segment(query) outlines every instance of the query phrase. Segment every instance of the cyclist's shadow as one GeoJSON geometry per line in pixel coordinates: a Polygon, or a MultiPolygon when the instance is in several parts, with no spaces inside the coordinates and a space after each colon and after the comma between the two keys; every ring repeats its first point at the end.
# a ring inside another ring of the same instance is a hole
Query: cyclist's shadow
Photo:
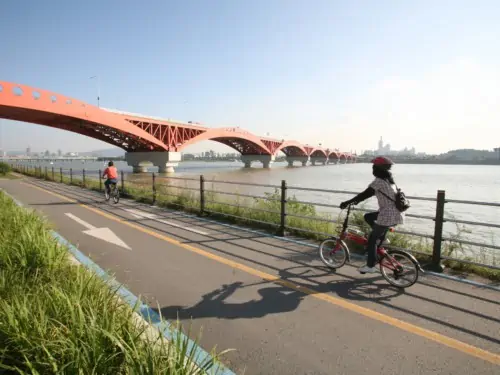
{"type": "Polygon", "coordinates": [[[394,287],[388,284],[376,283],[377,279],[376,277],[366,279],[346,280],[333,281],[329,283],[333,292],[334,292],[340,297],[351,300],[362,301],[370,301],[374,302],[381,301],[388,301],[405,293],[404,289],[394,287]]]}
{"type": "Polygon", "coordinates": [[[345,299],[360,301],[386,301],[404,294],[404,289],[397,288],[380,280],[381,276],[376,274],[371,277],[362,275],[358,278],[343,275],[341,276],[327,268],[323,267],[313,269],[303,266],[297,266],[281,270],[280,273],[281,278],[314,290],[320,293],[334,293],[345,299]],[[341,280],[337,280],[339,276],[345,278],[341,280]]]}

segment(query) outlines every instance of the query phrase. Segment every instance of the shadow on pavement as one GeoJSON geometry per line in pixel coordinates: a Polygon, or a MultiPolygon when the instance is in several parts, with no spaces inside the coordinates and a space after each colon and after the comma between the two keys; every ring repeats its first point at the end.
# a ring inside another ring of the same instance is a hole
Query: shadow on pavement
{"type": "MultiPolygon", "coordinates": [[[[433,313],[433,306],[455,310],[466,314],[472,319],[479,318],[495,324],[500,323],[500,317],[476,312],[474,300],[495,305],[500,304],[499,300],[490,299],[480,295],[442,287],[425,280],[419,281],[422,286],[459,296],[454,298],[471,298],[470,308],[460,307],[442,301],[434,296],[434,292],[417,288],[411,288],[405,291],[391,286],[381,280],[381,276],[365,277],[352,276],[352,266],[347,265],[342,269],[333,272],[318,261],[317,249],[299,245],[263,235],[259,237],[255,232],[245,232],[236,228],[221,227],[215,228],[216,224],[199,221],[196,217],[182,216],[168,210],[151,210],[148,206],[139,205],[124,201],[117,205],[102,205],[96,199],[98,193],[85,191],[79,188],[61,186],[57,184],[33,183],[61,193],[107,212],[127,221],[134,221],[145,227],[169,235],[187,243],[197,243],[212,252],[251,263],[256,266],[264,267],[283,279],[318,293],[335,294],[341,298],[354,301],[367,301],[477,337],[498,344],[500,340],[495,333],[490,336],[459,325],[460,321],[449,322],[446,317],[433,313]],[[186,225],[194,224],[198,227],[210,228],[206,240],[196,241],[172,231],[173,228],[152,226],[148,219],[129,219],[125,214],[124,207],[139,207],[147,212],[153,212],[163,218],[173,220],[186,225]],[[244,251],[236,253],[223,248],[220,244],[228,244],[244,251]],[[403,295],[414,300],[402,306],[397,298],[403,295]],[[258,261],[258,255],[272,257],[276,262],[258,261]],[[229,235],[231,238],[216,238],[220,234],[229,235]],[[286,268],[286,262],[294,265],[286,268]],[[429,306],[417,311],[423,305],[429,306]],[[245,239],[249,243],[241,244],[245,239]]],[[[202,296],[200,301],[192,306],[165,306],[160,309],[163,316],[169,319],[176,319],[178,315],[181,320],[209,317],[224,319],[246,319],[257,318],[272,314],[285,313],[295,310],[307,294],[295,290],[272,282],[265,281],[258,283],[264,285],[258,292],[260,298],[238,303],[227,300],[239,289],[255,286],[257,284],[244,285],[240,282],[224,285],[213,291],[202,296]]],[[[499,331],[495,327],[491,332],[499,331]]]]}
{"type": "MultiPolygon", "coordinates": [[[[241,282],[226,284],[215,290],[202,296],[201,300],[193,306],[163,306],[159,311],[164,318],[186,320],[212,317],[222,319],[247,319],[260,318],[268,315],[285,313],[294,311],[308,295],[300,291],[268,281],[264,281],[245,285],[241,282]],[[242,289],[256,286],[263,285],[257,292],[261,298],[239,303],[228,301],[235,292],[242,289]]],[[[387,288],[381,285],[373,284],[373,278],[368,279],[337,282],[333,281],[329,283],[321,285],[314,289],[314,293],[324,293],[335,292],[339,295],[354,300],[390,299],[396,297],[404,292],[395,288],[387,288]]],[[[288,272],[292,269],[287,269],[280,272],[281,279],[290,281],[288,277],[297,278],[297,273],[288,272]]],[[[310,270],[299,267],[304,270],[301,274],[307,274],[310,270]]],[[[323,276],[324,275],[310,275],[311,278],[323,276]]],[[[291,282],[296,284],[295,280],[291,282]]]]}

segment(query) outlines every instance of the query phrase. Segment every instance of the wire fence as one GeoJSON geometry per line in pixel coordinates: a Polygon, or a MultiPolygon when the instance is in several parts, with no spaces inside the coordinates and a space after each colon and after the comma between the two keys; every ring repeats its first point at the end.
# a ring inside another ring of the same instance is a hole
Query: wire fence
{"type": "MultiPolygon", "coordinates": [[[[352,195],[356,192],[305,187],[290,186],[284,181],[279,185],[238,182],[207,179],[202,175],[198,177],[175,177],[146,173],[126,175],[122,171],[119,184],[122,194],[153,204],[170,206],[195,212],[200,215],[214,215],[232,220],[274,228],[276,234],[280,236],[292,235],[320,239],[337,234],[339,224],[338,219],[332,212],[339,209],[338,205],[307,199],[297,199],[295,195],[300,192],[319,193],[330,195],[352,195]],[[252,193],[238,191],[240,187],[251,188],[252,193]],[[327,208],[330,213],[318,212],[317,208],[327,208]]],[[[445,217],[446,210],[449,205],[500,207],[500,203],[450,199],[446,198],[446,191],[438,190],[435,198],[409,196],[410,201],[423,201],[433,205],[432,213],[426,214],[406,213],[407,217],[427,222],[431,233],[425,233],[400,229],[395,230],[395,235],[406,236],[402,248],[416,254],[429,256],[429,268],[439,271],[443,270],[442,261],[453,261],[500,270],[500,247],[495,244],[465,239],[458,235],[447,235],[443,230],[445,223],[451,223],[496,229],[500,229],[500,223],[491,223],[474,220],[465,220],[445,217]],[[458,250],[464,250],[464,246],[469,246],[464,253],[458,250]],[[421,240],[409,240],[407,238],[416,238],[421,240]]],[[[43,179],[84,187],[100,191],[104,189],[103,170],[78,170],[13,164],[12,166],[17,172],[43,179]]],[[[353,209],[360,213],[374,211],[363,208],[353,209]]],[[[358,219],[353,225],[362,226],[358,219]]]]}

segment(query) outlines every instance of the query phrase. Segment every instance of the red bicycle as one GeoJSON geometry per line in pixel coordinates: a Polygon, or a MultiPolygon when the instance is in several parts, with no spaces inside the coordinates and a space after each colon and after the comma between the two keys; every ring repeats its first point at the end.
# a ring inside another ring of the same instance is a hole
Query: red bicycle
{"type": "MultiPolygon", "coordinates": [[[[412,254],[402,250],[392,249],[386,249],[382,246],[385,239],[381,239],[377,252],[376,262],[380,265],[380,271],[385,280],[394,286],[401,288],[406,288],[411,286],[417,282],[419,275],[419,271],[423,271],[419,263],[412,254]]],[[[350,261],[350,251],[344,240],[349,240],[366,247],[368,240],[363,232],[348,227],[351,205],[348,205],[346,217],[339,237],[332,237],[325,240],[320,244],[319,249],[320,258],[325,265],[333,269],[337,269],[341,267],[348,261],[350,261]]],[[[390,228],[391,233],[394,229],[390,228]]]]}

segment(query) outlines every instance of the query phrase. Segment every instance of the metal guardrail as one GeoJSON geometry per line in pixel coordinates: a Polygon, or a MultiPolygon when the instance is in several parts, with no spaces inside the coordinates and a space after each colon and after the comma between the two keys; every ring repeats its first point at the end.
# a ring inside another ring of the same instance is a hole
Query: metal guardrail
{"type": "MultiPolygon", "coordinates": [[[[323,222],[337,223],[333,219],[317,216],[301,215],[289,212],[290,201],[287,197],[289,191],[299,191],[318,192],[331,194],[354,195],[358,192],[326,189],[308,188],[287,185],[286,181],[282,181],[281,185],[236,182],[232,181],[207,180],[202,176],[195,178],[160,176],[152,172],[149,178],[126,180],[122,170],[121,175],[121,190],[126,193],[128,188],[135,186],[141,186],[145,193],[151,193],[151,201],[154,205],[159,195],[182,198],[182,194],[171,193],[170,189],[194,191],[198,192],[197,197],[197,207],[185,207],[198,210],[199,215],[214,214],[235,218],[251,222],[277,227],[277,235],[285,236],[287,230],[312,234],[327,237],[333,234],[291,226],[287,218],[292,218],[323,222]],[[262,196],[217,190],[205,188],[206,183],[228,185],[234,185],[265,188],[272,188],[279,192],[279,199],[275,196],[262,196]],[[259,220],[255,218],[235,215],[211,209],[207,205],[214,204],[240,208],[279,216],[279,222],[259,220]],[[217,200],[208,194],[226,195],[280,203],[277,211],[217,200]],[[172,184],[165,184],[164,181],[181,181],[198,182],[199,186],[179,186],[172,184]],[[159,192],[160,187],[166,188],[159,192]]],[[[398,233],[433,240],[433,249],[431,254],[405,249],[416,254],[431,256],[432,260],[430,266],[434,271],[443,271],[442,261],[447,260],[483,266],[494,269],[500,269],[499,266],[475,262],[470,260],[442,255],[443,242],[453,242],[486,249],[500,250],[500,246],[443,236],[443,227],[445,222],[500,229],[500,224],[454,219],[445,217],[445,208],[446,204],[452,204],[500,207],[500,203],[464,200],[446,199],[446,191],[438,190],[436,198],[407,196],[412,200],[435,202],[434,216],[407,213],[406,217],[434,221],[434,235],[409,231],[399,230],[394,231],[398,233]]],[[[87,187],[97,188],[94,184],[98,183],[98,189],[103,191],[102,171],[60,169],[26,165],[11,165],[16,171],[39,178],[72,184],[87,187]]],[[[293,199],[293,203],[322,207],[335,208],[340,206],[323,203],[293,199]]],[[[355,211],[368,212],[373,211],[361,208],[354,208],[355,211]]],[[[180,203],[171,202],[177,206],[184,206],[180,203]]],[[[146,177],[150,174],[140,174],[146,177]]]]}

